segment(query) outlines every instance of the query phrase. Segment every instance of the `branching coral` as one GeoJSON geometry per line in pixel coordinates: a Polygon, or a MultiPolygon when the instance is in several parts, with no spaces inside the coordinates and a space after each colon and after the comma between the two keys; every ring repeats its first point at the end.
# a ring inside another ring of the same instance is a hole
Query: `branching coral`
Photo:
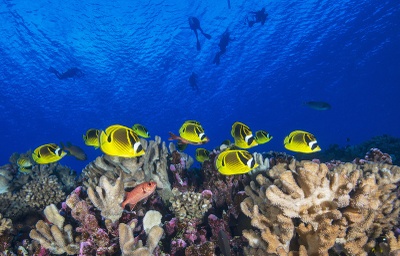
{"type": "Polygon", "coordinates": [[[146,246],[143,245],[141,240],[136,241],[133,234],[133,230],[135,229],[135,222],[132,222],[132,227],[120,222],[119,226],[120,246],[123,256],[148,256],[152,255],[153,251],[157,246],[164,232],[162,228],[156,225],[152,227],[148,233],[146,246]]]}
{"type": "Polygon", "coordinates": [[[79,253],[79,245],[74,242],[73,234],[73,230],[72,226],[68,224],[64,226],[64,219],[57,211],[55,205],[51,205],[46,208],[45,213],[46,217],[49,221],[53,220],[54,221],[53,225],[48,224],[41,220],[36,224],[36,229],[31,230],[30,237],[35,240],[39,241],[42,246],[47,249],[51,252],[55,254],[61,254],[66,253],[69,255],[73,255],[79,253]]]}
{"type": "Polygon", "coordinates": [[[7,218],[3,218],[2,214],[0,214],[0,236],[7,231],[9,231],[12,227],[12,220],[7,218]]]}
{"type": "Polygon", "coordinates": [[[119,178],[116,180],[114,186],[110,184],[109,180],[104,176],[100,177],[100,182],[99,186],[96,186],[96,193],[90,186],[88,189],[88,196],[93,204],[101,211],[101,215],[105,218],[109,219],[113,222],[117,221],[121,217],[123,209],[120,205],[124,199],[125,192],[122,180],[119,178]]]}
{"type": "Polygon", "coordinates": [[[273,178],[267,173],[267,177],[260,174],[256,177],[259,187],[253,181],[246,189],[246,193],[250,196],[242,202],[241,207],[243,212],[252,219],[251,224],[260,231],[247,230],[242,233],[249,241],[250,247],[245,250],[246,254],[250,255],[254,253],[275,254],[288,254],[294,245],[293,238],[300,245],[299,250],[306,250],[309,255],[328,255],[328,250],[335,245],[336,250],[342,251],[350,255],[364,254],[375,246],[375,240],[383,233],[387,233],[398,221],[399,207],[400,203],[396,195],[396,184],[400,179],[400,168],[396,166],[386,166],[375,164],[357,166],[353,164],[340,165],[330,172],[325,164],[319,164],[308,161],[296,162],[296,169],[282,172],[278,177],[273,178]],[[269,181],[274,179],[274,185],[269,181]],[[293,221],[297,218],[301,221],[293,221]]]}
{"type": "Polygon", "coordinates": [[[133,158],[113,157],[105,155],[96,158],[96,160],[87,165],[83,171],[81,176],[83,180],[83,183],[86,188],[92,187],[93,190],[99,183],[101,175],[107,177],[110,182],[114,182],[123,172],[123,182],[125,188],[135,187],[135,186],[148,180],[155,180],[159,189],[158,193],[166,202],[172,196],[171,191],[171,186],[168,179],[167,166],[167,162],[168,150],[164,142],[161,142],[161,138],[155,135],[155,140],[148,143],[144,141],[142,144],[146,149],[146,153],[144,156],[133,158]]]}

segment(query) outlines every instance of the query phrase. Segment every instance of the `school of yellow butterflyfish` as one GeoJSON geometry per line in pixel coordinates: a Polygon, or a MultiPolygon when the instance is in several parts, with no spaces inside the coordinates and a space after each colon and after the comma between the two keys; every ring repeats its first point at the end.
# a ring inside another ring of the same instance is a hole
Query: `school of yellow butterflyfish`
{"type": "MultiPolygon", "coordinates": [[[[215,159],[215,167],[222,175],[234,175],[247,173],[258,166],[253,157],[246,149],[269,142],[273,138],[266,130],[258,130],[254,136],[251,129],[245,124],[241,122],[236,122],[232,125],[231,134],[235,142],[233,144],[228,140],[224,141],[218,149],[219,152],[215,159]]],[[[142,124],[136,124],[131,127],[116,124],[108,127],[104,130],[91,128],[83,135],[83,139],[86,145],[101,149],[104,154],[122,157],[138,157],[145,154],[145,150],[140,141],[140,137],[145,138],[151,138],[148,131],[142,124]]],[[[209,141],[200,122],[193,120],[189,120],[184,122],[179,131],[179,135],[170,132],[169,140],[177,140],[179,150],[185,149],[188,144],[195,145],[203,145],[209,141]]],[[[37,147],[32,154],[32,159],[39,164],[46,164],[58,161],[68,154],[72,154],[78,159],[83,160],[82,152],[79,152],[79,147],[73,146],[74,150],[58,146],[56,143],[49,143],[37,147]]],[[[284,147],[288,150],[301,153],[313,153],[321,150],[314,135],[306,131],[296,130],[284,138],[284,147]]],[[[197,148],[195,155],[196,160],[202,163],[210,159],[210,151],[204,148],[197,148]]],[[[17,163],[21,172],[28,172],[32,165],[30,161],[27,157],[18,159],[17,163]]]]}

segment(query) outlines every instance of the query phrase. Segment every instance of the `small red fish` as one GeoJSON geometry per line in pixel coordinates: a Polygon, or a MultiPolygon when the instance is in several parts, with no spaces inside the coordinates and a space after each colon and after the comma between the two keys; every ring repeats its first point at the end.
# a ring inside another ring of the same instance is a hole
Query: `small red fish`
{"type": "Polygon", "coordinates": [[[124,209],[127,204],[129,205],[131,210],[133,209],[138,202],[146,198],[152,194],[155,190],[157,185],[156,182],[145,182],[136,186],[132,191],[128,192],[127,191],[125,195],[125,199],[122,203],[122,209],[123,207],[124,209]]]}

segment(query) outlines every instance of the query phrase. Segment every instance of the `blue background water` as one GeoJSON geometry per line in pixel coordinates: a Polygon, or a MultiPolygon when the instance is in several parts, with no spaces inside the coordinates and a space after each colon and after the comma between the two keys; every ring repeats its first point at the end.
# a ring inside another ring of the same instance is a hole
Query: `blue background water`
{"type": "MultiPolygon", "coordinates": [[[[227,1],[204,0],[200,1],[153,0],[147,1],[87,1],[0,0],[0,78],[2,97],[0,104],[1,122],[1,147],[0,164],[6,164],[12,152],[23,152],[49,142],[69,141],[85,149],[89,157],[88,161],[80,162],[72,158],[65,158],[60,161],[79,170],[101,153],[83,145],[82,136],[88,128],[103,128],[117,123],[129,126],[137,122],[145,125],[153,135],[159,135],[166,141],[169,131],[177,132],[184,120],[193,119],[200,121],[211,140],[205,147],[213,148],[229,137],[233,121],[243,121],[254,130],[263,129],[269,131],[275,138],[269,143],[255,148],[250,151],[283,150],[283,138],[293,129],[304,129],[313,133],[323,149],[333,143],[344,145],[348,137],[353,145],[377,135],[388,134],[400,137],[399,113],[400,77],[400,5],[395,1],[232,1],[230,10],[227,1]],[[211,41],[199,34],[202,50],[197,52],[195,36],[188,26],[188,16],[198,17],[205,32],[212,35],[211,41]],[[212,64],[221,35],[228,28],[235,41],[230,42],[219,66],[212,64]],[[47,70],[51,65],[62,72],[75,66],[83,70],[85,76],[78,79],[59,80],[47,70]],[[269,16],[265,25],[256,24],[250,28],[244,21],[250,11],[256,11],[265,6],[269,16]],[[320,100],[329,102],[333,108],[328,111],[318,111],[302,106],[303,101],[320,100]],[[189,86],[188,79],[192,71],[198,74],[199,91],[195,91],[189,86]]],[[[192,145],[188,152],[195,151],[192,145]]]]}

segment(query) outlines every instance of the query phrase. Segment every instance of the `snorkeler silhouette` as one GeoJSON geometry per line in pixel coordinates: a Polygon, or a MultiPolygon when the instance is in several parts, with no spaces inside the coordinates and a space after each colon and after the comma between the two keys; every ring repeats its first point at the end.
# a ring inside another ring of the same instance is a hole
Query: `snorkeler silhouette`
{"type": "Polygon", "coordinates": [[[252,18],[249,18],[247,15],[247,20],[249,27],[251,27],[256,23],[260,22],[262,26],[265,23],[268,16],[268,13],[265,12],[265,8],[262,8],[260,11],[252,12],[249,13],[252,14],[252,18]]]}
{"type": "Polygon", "coordinates": [[[79,68],[75,67],[68,69],[66,72],[62,73],[58,72],[55,68],[51,67],[47,70],[50,72],[54,74],[55,74],[58,79],[62,80],[70,78],[78,77],[82,77],[84,74],[79,68]]]}
{"type": "Polygon", "coordinates": [[[213,62],[214,63],[217,65],[221,64],[220,63],[220,56],[226,52],[226,48],[229,43],[229,41],[233,41],[234,40],[230,38],[230,34],[228,30],[228,28],[222,35],[219,44],[220,51],[216,54],[214,59],[213,62]]]}
{"type": "Polygon", "coordinates": [[[193,71],[189,78],[189,83],[191,86],[193,90],[198,90],[199,88],[198,89],[197,78],[198,77],[197,74],[194,72],[193,71]]]}
{"type": "Polygon", "coordinates": [[[190,29],[193,30],[196,36],[197,44],[197,50],[200,50],[201,48],[200,43],[198,38],[198,34],[197,30],[201,30],[200,31],[207,39],[211,39],[211,36],[208,34],[204,33],[204,32],[201,27],[200,24],[199,20],[195,17],[189,17],[189,21],[190,29]]]}

